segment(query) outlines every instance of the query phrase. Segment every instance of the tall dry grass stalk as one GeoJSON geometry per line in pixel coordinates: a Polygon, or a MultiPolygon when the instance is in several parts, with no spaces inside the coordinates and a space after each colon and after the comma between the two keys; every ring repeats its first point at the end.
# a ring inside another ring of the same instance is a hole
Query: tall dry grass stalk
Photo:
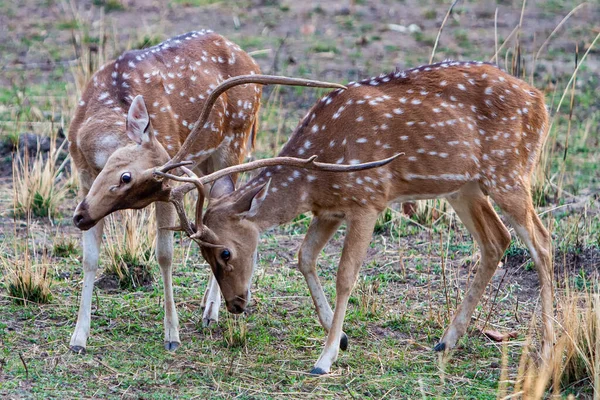
{"type": "Polygon", "coordinates": [[[243,348],[246,346],[248,338],[248,325],[246,315],[236,315],[227,313],[225,317],[225,327],[223,331],[223,339],[227,347],[232,348],[243,348]]]}
{"type": "Polygon", "coordinates": [[[13,208],[16,216],[21,217],[32,215],[38,217],[47,217],[51,219],[57,212],[59,206],[63,200],[68,189],[65,175],[65,167],[68,157],[59,164],[61,152],[65,149],[66,139],[57,147],[57,133],[53,128],[50,135],[50,150],[45,154],[40,151],[39,141],[36,155],[32,160],[26,148],[22,156],[20,151],[15,152],[13,163],[13,208]]]}
{"type": "MultiPolygon", "coordinates": [[[[543,399],[551,394],[559,398],[569,393],[574,394],[576,398],[589,398],[600,399],[600,282],[596,279],[585,282],[583,291],[577,291],[569,281],[565,282],[566,289],[557,297],[558,319],[557,341],[553,348],[549,363],[541,363],[532,349],[533,335],[529,335],[523,348],[512,393],[502,398],[543,399]]],[[[504,392],[507,383],[506,379],[508,375],[507,366],[503,365],[502,377],[498,387],[504,392]]],[[[535,317],[530,332],[534,332],[535,317]]]]}
{"type": "Polygon", "coordinates": [[[100,16],[95,19],[91,13],[95,11],[93,7],[87,11],[88,15],[84,15],[85,12],[79,8],[76,0],[61,0],[61,6],[63,11],[75,21],[75,28],[71,30],[71,40],[75,56],[75,62],[71,64],[71,70],[74,78],[76,90],[75,97],[79,98],[85,86],[97,69],[108,60],[106,46],[107,48],[107,38],[104,13],[104,7],[99,8],[100,16]]]}
{"type": "Polygon", "coordinates": [[[105,268],[105,274],[117,276],[120,287],[124,289],[134,289],[148,284],[153,281],[151,268],[153,257],[153,251],[155,246],[156,228],[154,213],[147,209],[141,210],[127,210],[114,213],[107,217],[105,226],[106,238],[106,244],[105,248],[108,255],[108,263],[105,268]]]}
{"type": "Polygon", "coordinates": [[[75,55],[75,60],[71,65],[71,71],[75,82],[76,98],[80,97],[86,85],[100,66],[111,60],[115,54],[125,50],[149,47],[157,44],[164,39],[165,23],[169,9],[167,3],[160,2],[156,5],[160,8],[161,17],[158,23],[135,31],[134,35],[122,41],[119,35],[119,27],[115,25],[116,22],[105,17],[105,7],[101,6],[88,8],[83,4],[74,0],[61,0],[60,4],[63,11],[75,21],[74,27],[71,31],[71,41],[75,55]]]}
{"type": "Polygon", "coordinates": [[[49,266],[51,265],[50,258],[44,250],[41,255],[37,255],[36,243],[28,235],[26,240],[18,239],[15,233],[13,250],[10,252],[3,248],[0,252],[0,270],[5,278],[5,284],[9,297],[18,304],[25,304],[30,302],[41,304],[50,302],[52,298],[50,288],[52,283],[51,278],[48,273],[49,266]]]}

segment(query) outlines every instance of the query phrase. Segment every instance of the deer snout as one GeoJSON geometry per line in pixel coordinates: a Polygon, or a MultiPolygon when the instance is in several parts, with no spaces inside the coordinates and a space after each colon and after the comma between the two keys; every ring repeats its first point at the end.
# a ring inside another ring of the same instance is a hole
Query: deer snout
{"type": "Polygon", "coordinates": [[[239,296],[235,298],[235,299],[227,301],[226,302],[227,309],[230,313],[235,314],[239,314],[245,311],[247,305],[246,296],[239,296]]]}
{"type": "Polygon", "coordinates": [[[73,222],[75,226],[81,230],[87,230],[93,227],[96,223],[96,221],[92,220],[89,215],[88,211],[88,207],[86,202],[84,199],[77,207],[74,214],[73,218],[73,222]]]}

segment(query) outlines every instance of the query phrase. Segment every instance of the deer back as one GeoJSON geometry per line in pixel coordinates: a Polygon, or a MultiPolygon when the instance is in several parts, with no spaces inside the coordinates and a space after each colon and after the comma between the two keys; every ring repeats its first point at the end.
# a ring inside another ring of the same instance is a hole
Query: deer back
{"type": "Polygon", "coordinates": [[[248,190],[270,181],[268,193],[255,220],[265,219],[264,226],[270,226],[291,219],[299,212],[350,211],[360,207],[374,207],[381,210],[392,200],[412,200],[447,196],[471,181],[479,182],[484,192],[505,192],[522,186],[528,189],[532,172],[547,134],[548,117],[542,92],[488,63],[448,61],[350,83],[347,90],[336,90],[320,99],[301,122],[279,155],[306,158],[315,154],[322,163],[356,164],[386,158],[402,151],[404,156],[385,166],[376,169],[342,174],[293,168],[283,166],[267,168],[215,209],[227,207],[225,203],[234,202],[248,190]],[[281,206],[283,198],[287,199],[285,206],[281,206]]]}
{"type": "MultiPolygon", "coordinates": [[[[101,67],[93,76],[83,93],[69,131],[70,151],[78,168],[97,172],[102,169],[108,158],[116,149],[131,143],[125,132],[126,117],[131,102],[136,95],[143,95],[149,113],[154,135],[171,156],[175,154],[191,130],[206,97],[220,82],[232,76],[261,72],[254,60],[236,45],[221,36],[206,30],[179,35],[149,49],[126,51],[115,60],[101,67]]],[[[206,141],[199,141],[195,153],[218,147],[224,140],[237,145],[233,149],[240,160],[245,154],[246,143],[251,142],[252,126],[258,111],[261,92],[259,84],[234,88],[220,98],[207,125],[206,141]],[[223,132],[236,132],[227,136],[223,132]]]]}

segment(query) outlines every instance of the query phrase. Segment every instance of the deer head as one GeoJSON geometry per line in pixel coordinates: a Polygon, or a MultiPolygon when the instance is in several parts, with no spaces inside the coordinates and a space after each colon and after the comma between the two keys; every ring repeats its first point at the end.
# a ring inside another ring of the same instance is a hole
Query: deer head
{"type": "Polygon", "coordinates": [[[123,209],[136,209],[143,208],[156,201],[168,201],[171,188],[166,181],[154,175],[155,169],[161,166],[160,171],[165,172],[181,164],[182,160],[190,153],[190,148],[202,130],[214,104],[220,95],[232,87],[250,83],[266,85],[275,84],[344,89],[340,84],[303,79],[263,75],[240,75],[222,82],[210,95],[205,102],[199,117],[192,130],[176,155],[171,159],[166,151],[154,136],[149,116],[142,96],[138,96],[133,100],[127,118],[127,136],[136,143],[119,149],[110,156],[101,172],[94,181],[89,192],[76,209],[73,217],[74,225],[83,230],[91,229],[100,219],[115,211],[123,209]]]}
{"type": "Polygon", "coordinates": [[[210,193],[209,205],[203,221],[204,226],[200,238],[202,240],[201,251],[205,259],[210,265],[225,299],[228,311],[236,314],[244,311],[249,303],[251,294],[250,288],[257,259],[257,250],[260,231],[259,226],[253,218],[256,214],[262,203],[268,190],[269,182],[244,193],[236,193],[232,179],[228,176],[216,181],[210,193]]]}
{"type": "Polygon", "coordinates": [[[94,226],[98,221],[114,211],[129,208],[136,209],[143,208],[155,201],[166,200],[168,196],[168,187],[162,179],[157,179],[153,174],[154,168],[168,162],[170,158],[167,152],[154,136],[149,116],[142,96],[138,95],[133,100],[127,116],[126,127],[127,136],[135,143],[116,150],[108,159],[105,166],[94,181],[89,192],[80,204],[76,208],[73,219],[75,225],[82,230],[87,230],[94,226]]]}
{"type": "Polygon", "coordinates": [[[354,172],[384,166],[403,154],[398,153],[391,157],[377,161],[348,165],[316,162],[316,155],[306,159],[291,157],[278,157],[256,161],[223,169],[199,178],[191,171],[183,166],[182,169],[190,178],[171,175],[160,171],[155,171],[158,176],[180,181],[193,183],[173,190],[169,201],[174,203],[181,221],[181,227],[200,245],[203,256],[210,265],[225,299],[228,311],[238,314],[244,311],[250,299],[250,291],[251,279],[255,268],[259,235],[264,228],[265,220],[260,218],[258,214],[269,190],[270,181],[257,185],[247,185],[241,190],[236,190],[231,174],[272,166],[285,166],[325,172],[354,172]],[[188,220],[183,209],[183,194],[197,187],[199,195],[196,210],[196,224],[192,225],[188,220]],[[209,193],[209,202],[204,218],[201,214],[204,201],[204,185],[214,182],[209,193]]]}

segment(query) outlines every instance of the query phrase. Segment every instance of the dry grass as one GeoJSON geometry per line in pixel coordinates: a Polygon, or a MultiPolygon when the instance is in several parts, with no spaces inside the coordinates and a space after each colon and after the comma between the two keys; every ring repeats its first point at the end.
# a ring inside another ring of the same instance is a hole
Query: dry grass
{"type": "Polygon", "coordinates": [[[50,258],[44,250],[41,255],[37,255],[37,246],[35,241],[28,236],[25,240],[18,239],[15,234],[12,252],[4,251],[0,252],[0,270],[5,277],[7,291],[10,298],[18,304],[35,303],[49,303],[52,298],[50,288],[52,281],[48,273],[48,269],[50,264],[50,258]]]}
{"type": "Polygon", "coordinates": [[[13,208],[16,216],[21,217],[32,215],[36,217],[47,217],[51,219],[56,215],[59,206],[63,201],[68,188],[65,176],[65,165],[68,158],[60,162],[60,156],[66,145],[66,139],[57,147],[57,133],[54,129],[50,131],[50,147],[49,152],[45,154],[39,150],[40,146],[38,141],[38,150],[35,158],[31,159],[26,149],[22,155],[18,150],[14,155],[13,170],[13,208]]]}
{"type": "Polygon", "coordinates": [[[248,338],[248,326],[246,317],[243,315],[226,314],[225,319],[225,325],[223,335],[224,343],[230,348],[243,348],[246,346],[248,338]]]}
{"type": "Polygon", "coordinates": [[[120,287],[124,289],[135,289],[146,285],[152,281],[152,273],[151,269],[156,231],[154,215],[149,209],[139,211],[129,210],[114,213],[107,217],[105,227],[106,235],[105,248],[108,255],[108,263],[105,269],[105,274],[117,277],[120,287]]]}
{"type": "Polygon", "coordinates": [[[560,303],[562,319],[559,329],[561,336],[556,346],[556,351],[552,371],[555,395],[562,388],[568,388],[573,385],[587,384],[593,387],[596,398],[600,398],[600,292],[598,288],[598,281],[588,281],[583,283],[585,288],[583,293],[568,285],[564,297],[560,303]]]}
{"type": "Polygon", "coordinates": [[[541,399],[548,395],[547,390],[559,398],[564,393],[578,394],[582,387],[585,394],[590,392],[585,388],[592,388],[595,400],[600,398],[600,293],[597,280],[590,280],[582,283],[586,288],[582,291],[576,289],[572,283],[566,282],[566,289],[558,297],[557,340],[548,363],[541,362],[533,347],[535,318],[532,320],[530,332],[522,351],[516,377],[512,380],[508,380],[507,366],[504,364],[499,389],[499,394],[505,395],[504,388],[509,384],[513,384],[512,394],[498,397],[503,398],[541,399]]]}

